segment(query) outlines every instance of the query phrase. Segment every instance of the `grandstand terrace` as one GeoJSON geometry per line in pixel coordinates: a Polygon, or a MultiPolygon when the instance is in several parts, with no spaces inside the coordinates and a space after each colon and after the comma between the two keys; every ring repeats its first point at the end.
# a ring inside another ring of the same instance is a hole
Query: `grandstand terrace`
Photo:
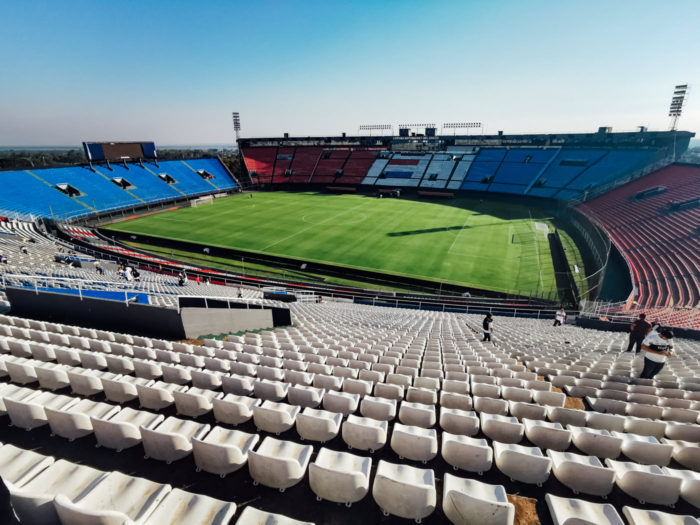
{"type": "Polygon", "coordinates": [[[262,138],[240,139],[239,146],[251,182],[267,187],[283,184],[349,185],[367,190],[379,187],[393,187],[459,191],[474,191],[550,198],[565,201],[586,199],[671,162],[674,154],[679,155],[686,150],[693,132],[661,132],[613,133],[607,128],[601,128],[597,133],[584,134],[468,136],[361,137],[285,138],[262,138]]]}
{"type": "Polygon", "coordinates": [[[177,201],[185,201],[201,195],[233,191],[239,186],[218,159],[196,159],[185,161],[165,161],[145,160],[106,164],[93,163],[84,166],[57,168],[46,168],[17,171],[0,171],[0,184],[4,185],[0,198],[0,209],[4,216],[21,219],[45,218],[63,221],[102,215],[125,209],[137,209],[177,201]],[[119,179],[128,181],[128,185],[118,185],[119,179]],[[70,187],[68,193],[60,188],[70,187]]]}
{"type": "Polygon", "coordinates": [[[700,196],[700,167],[688,165],[672,165],[629,183],[597,198],[580,205],[579,209],[595,220],[607,233],[626,259],[632,273],[636,292],[627,305],[629,309],[645,311],[651,316],[667,318],[670,324],[679,325],[693,320],[693,326],[700,326],[700,319],[693,319],[700,303],[700,240],[696,226],[700,223],[700,208],[693,204],[700,196]],[[683,202],[689,202],[688,206],[676,206],[683,202]],[[684,309],[664,311],[673,307],[684,309]]]}

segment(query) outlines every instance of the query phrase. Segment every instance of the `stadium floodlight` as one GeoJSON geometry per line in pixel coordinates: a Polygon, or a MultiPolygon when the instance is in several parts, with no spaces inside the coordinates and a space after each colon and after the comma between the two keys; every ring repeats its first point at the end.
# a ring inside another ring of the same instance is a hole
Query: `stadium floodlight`
{"type": "Polygon", "coordinates": [[[370,125],[359,125],[359,131],[369,131],[371,136],[371,131],[391,131],[393,136],[393,126],[390,124],[374,124],[370,125]]]}
{"type": "Polygon", "coordinates": [[[420,124],[399,124],[399,129],[423,128],[435,128],[436,126],[435,124],[427,123],[429,124],[422,123],[418,123],[420,124]]]}
{"type": "Polygon", "coordinates": [[[482,122],[460,122],[458,123],[445,123],[442,125],[443,129],[452,129],[455,135],[457,129],[465,129],[467,130],[471,128],[482,128],[482,122]]]}
{"type": "Polygon", "coordinates": [[[232,115],[233,124],[234,130],[236,137],[236,141],[240,140],[239,139],[239,134],[241,129],[240,122],[240,116],[239,112],[233,112],[232,115]]]}
{"type": "Polygon", "coordinates": [[[682,113],[682,109],[685,103],[688,90],[688,84],[675,85],[669,109],[669,117],[672,117],[670,128],[674,132],[677,127],[677,122],[682,113]]]}

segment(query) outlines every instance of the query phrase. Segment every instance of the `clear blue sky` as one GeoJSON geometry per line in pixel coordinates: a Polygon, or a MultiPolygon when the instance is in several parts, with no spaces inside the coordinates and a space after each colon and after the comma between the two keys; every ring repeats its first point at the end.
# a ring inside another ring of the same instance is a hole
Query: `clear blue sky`
{"type": "Polygon", "coordinates": [[[668,129],[667,110],[674,84],[687,82],[694,85],[679,128],[700,132],[700,5],[697,0],[651,1],[647,0],[429,1],[398,0],[350,1],[137,1],[7,0],[0,2],[0,145],[77,145],[83,140],[155,140],[157,144],[199,144],[232,142],[231,111],[240,111],[244,136],[310,135],[356,133],[359,124],[482,121],[487,133],[595,131],[600,124],[627,131],[644,124],[651,129],[668,129]]]}

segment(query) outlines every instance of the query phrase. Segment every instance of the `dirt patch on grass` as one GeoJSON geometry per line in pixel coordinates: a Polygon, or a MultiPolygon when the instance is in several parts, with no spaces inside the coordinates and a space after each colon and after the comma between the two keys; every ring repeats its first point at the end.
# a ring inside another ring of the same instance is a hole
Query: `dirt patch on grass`
{"type": "Polygon", "coordinates": [[[569,397],[567,396],[565,401],[564,408],[572,409],[585,410],[585,406],[581,398],[569,397]]]}
{"type": "Polygon", "coordinates": [[[545,381],[545,380],[544,376],[539,376],[538,374],[537,379],[539,381],[545,381]]]}
{"type": "Polygon", "coordinates": [[[183,339],[176,342],[187,344],[190,344],[196,346],[203,346],[204,342],[200,340],[196,339],[183,339]]]}
{"type": "Polygon", "coordinates": [[[536,511],[536,499],[523,497],[517,495],[507,494],[508,501],[515,506],[515,514],[514,525],[539,525],[540,521],[536,511]]]}
{"type": "Polygon", "coordinates": [[[563,392],[560,388],[552,386],[551,389],[551,391],[560,393],[564,393],[563,392]]]}

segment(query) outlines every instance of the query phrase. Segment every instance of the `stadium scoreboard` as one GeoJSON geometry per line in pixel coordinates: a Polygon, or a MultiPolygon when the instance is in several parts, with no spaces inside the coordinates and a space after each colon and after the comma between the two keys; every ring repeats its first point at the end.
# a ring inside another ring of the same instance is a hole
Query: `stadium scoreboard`
{"type": "Polygon", "coordinates": [[[156,149],[154,142],[83,142],[83,147],[88,161],[128,161],[140,159],[157,159],[156,149]]]}

